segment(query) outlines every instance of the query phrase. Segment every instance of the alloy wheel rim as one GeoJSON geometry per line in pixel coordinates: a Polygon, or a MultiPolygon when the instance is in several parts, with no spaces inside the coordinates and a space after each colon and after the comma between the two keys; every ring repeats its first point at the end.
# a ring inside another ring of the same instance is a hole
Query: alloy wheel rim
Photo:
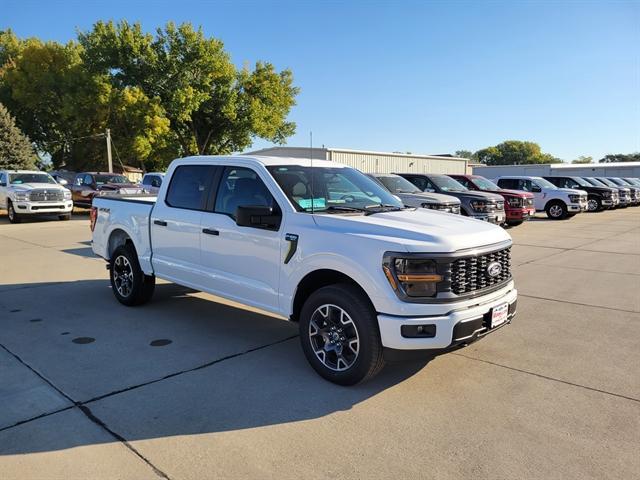
{"type": "Polygon", "coordinates": [[[588,210],[591,211],[595,211],[597,208],[597,201],[593,199],[589,199],[591,200],[588,200],[588,210]]]}
{"type": "Polygon", "coordinates": [[[123,297],[128,297],[131,293],[133,286],[133,270],[130,262],[126,257],[121,255],[116,258],[112,269],[112,273],[115,287],[119,294],[123,297]]]}
{"type": "Polygon", "coordinates": [[[13,205],[11,204],[9,204],[8,209],[8,216],[10,220],[13,220],[14,218],[14,214],[13,205]]]}
{"type": "Polygon", "coordinates": [[[325,367],[331,370],[340,372],[351,368],[357,359],[359,352],[359,335],[355,324],[347,312],[339,306],[332,304],[324,304],[316,309],[312,314],[308,332],[310,343],[315,355],[325,367]]]}
{"type": "Polygon", "coordinates": [[[551,216],[556,217],[557,217],[561,216],[562,212],[562,208],[558,205],[553,205],[552,207],[551,205],[550,212],[551,216]]]}

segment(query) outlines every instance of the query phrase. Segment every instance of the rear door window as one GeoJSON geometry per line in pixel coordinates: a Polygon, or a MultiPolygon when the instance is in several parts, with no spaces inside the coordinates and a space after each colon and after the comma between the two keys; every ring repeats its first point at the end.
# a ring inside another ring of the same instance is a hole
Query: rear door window
{"type": "Polygon", "coordinates": [[[176,168],[172,176],[170,184],[167,193],[165,203],[171,207],[192,210],[205,210],[206,205],[216,167],[208,165],[184,165],[176,168]]]}

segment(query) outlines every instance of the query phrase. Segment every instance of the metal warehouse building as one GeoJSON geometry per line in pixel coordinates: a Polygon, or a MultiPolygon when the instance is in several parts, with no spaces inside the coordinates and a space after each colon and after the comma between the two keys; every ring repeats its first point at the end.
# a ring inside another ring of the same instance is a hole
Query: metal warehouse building
{"type": "Polygon", "coordinates": [[[505,175],[553,176],[554,175],[594,177],[635,177],[640,178],[640,162],[619,162],[617,163],[579,164],[551,164],[529,165],[473,166],[473,173],[477,175],[481,175],[490,179],[505,175]]]}
{"type": "Polygon", "coordinates": [[[353,167],[367,173],[386,173],[397,172],[461,174],[467,173],[467,159],[441,155],[422,155],[330,148],[278,147],[274,147],[243,153],[247,155],[255,155],[300,158],[309,158],[333,161],[353,167]]]}

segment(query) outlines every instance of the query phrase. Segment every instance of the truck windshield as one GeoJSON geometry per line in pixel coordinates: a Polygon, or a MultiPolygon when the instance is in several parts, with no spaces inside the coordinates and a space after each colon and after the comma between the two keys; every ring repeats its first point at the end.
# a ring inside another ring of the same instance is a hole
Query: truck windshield
{"type": "Polygon", "coordinates": [[[483,177],[475,177],[470,179],[480,190],[495,191],[502,190],[499,186],[487,179],[483,177]]]}
{"type": "Polygon", "coordinates": [[[423,192],[410,182],[404,178],[399,176],[393,175],[386,176],[384,175],[380,175],[378,176],[374,175],[374,177],[384,185],[390,192],[395,193],[421,193],[423,192]]]}
{"type": "Polygon", "coordinates": [[[619,178],[609,178],[609,180],[619,186],[622,186],[625,187],[630,185],[619,178]]]}
{"type": "Polygon", "coordinates": [[[112,183],[121,184],[128,183],[127,177],[120,175],[95,175],[96,183],[100,185],[108,183],[112,183]]]}
{"type": "Polygon", "coordinates": [[[640,180],[636,178],[624,178],[624,180],[628,182],[631,185],[640,186],[640,180]]]}
{"type": "Polygon", "coordinates": [[[9,173],[9,183],[13,185],[17,185],[29,183],[37,183],[56,184],[55,180],[48,174],[44,173],[9,173]]]}
{"type": "Polygon", "coordinates": [[[609,186],[604,183],[600,181],[595,178],[591,177],[586,177],[585,179],[594,186],[602,187],[605,186],[609,186]]]}
{"type": "Polygon", "coordinates": [[[543,178],[539,177],[534,177],[535,184],[536,184],[542,188],[552,189],[556,189],[559,188],[547,180],[543,178]]]}
{"type": "Polygon", "coordinates": [[[606,186],[613,187],[617,187],[620,186],[606,178],[603,178],[599,177],[596,179],[605,185],[606,186]]]}
{"type": "Polygon", "coordinates": [[[570,177],[571,179],[581,186],[586,187],[592,186],[591,184],[582,178],[578,177],[570,177]]]}
{"type": "Polygon", "coordinates": [[[274,166],[267,167],[272,176],[298,211],[303,212],[318,212],[369,211],[373,212],[375,208],[388,207],[395,209],[402,209],[404,204],[372,179],[355,169],[346,167],[309,167],[294,165],[274,166]],[[311,175],[313,170],[313,186],[311,175]]]}
{"type": "Polygon", "coordinates": [[[442,191],[447,192],[461,192],[468,191],[468,189],[460,183],[452,178],[445,175],[438,175],[429,177],[432,182],[439,187],[442,191]]]}

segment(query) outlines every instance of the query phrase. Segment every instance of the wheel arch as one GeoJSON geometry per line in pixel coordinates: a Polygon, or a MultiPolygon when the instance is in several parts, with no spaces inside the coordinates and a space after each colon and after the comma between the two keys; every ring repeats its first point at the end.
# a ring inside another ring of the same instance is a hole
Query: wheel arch
{"type": "Polygon", "coordinates": [[[109,259],[110,259],[115,249],[122,245],[131,244],[135,249],[136,247],[131,235],[122,228],[116,227],[110,232],[107,244],[107,253],[109,259]]]}
{"type": "Polygon", "coordinates": [[[553,198],[548,201],[547,202],[544,207],[544,210],[547,210],[552,204],[559,203],[563,205],[564,205],[565,209],[567,207],[567,203],[562,199],[558,198],[553,198]]]}
{"type": "Polygon", "coordinates": [[[308,273],[301,279],[296,288],[295,294],[293,299],[290,320],[296,322],[299,320],[300,313],[306,299],[314,292],[323,287],[340,283],[347,283],[354,286],[360,291],[371,306],[375,309],[370,297],[361,285],[349,275],[333,269],[318,269],[308,273]]]}

